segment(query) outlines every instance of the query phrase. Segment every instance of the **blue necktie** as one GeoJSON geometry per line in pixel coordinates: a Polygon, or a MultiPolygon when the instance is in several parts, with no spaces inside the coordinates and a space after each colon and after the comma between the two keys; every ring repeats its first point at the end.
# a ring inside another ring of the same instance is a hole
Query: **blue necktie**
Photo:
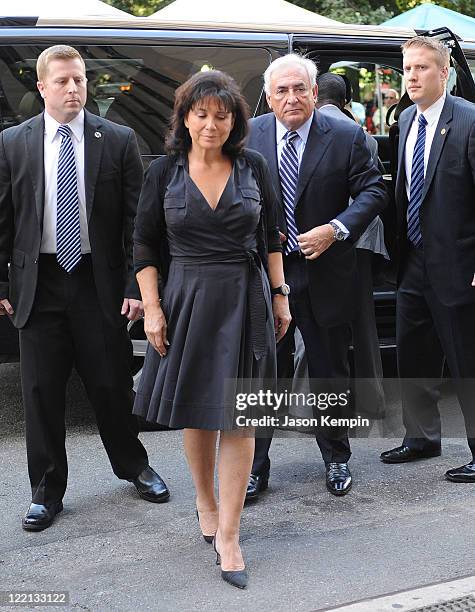
{"type": "Polygon", "coordinates": [[[79,203],[75,157],[70,128],[68,125],[60,125],[58,132],[62,138],[59,152],[57,174],[57,216],[56,230],[57,250],[56,254],[58,263],[69,274],[79,262],[81,258],[81,249],[79,203]]]}
{"type": "Polygon", "coordinates": [[[414,246],[418,247],[422,246],[422,239],[419,216],[420,208],[424,186],[424,158],[427,120],[421,113],[418,120],[418,132],[412,160],[410,191],[410,198],[407,211],[407,235],[409,240],[414,246]]]}
{"type": "Polygon", "coordinates": [[[288,131],[285,136],[286,140],[281,156],[279,169],[284,209],[287,226],[287,240],[285,248],[285,254],[288,254],[299,249],[297,238],[298,232],[294,216],[295,196],[298,178],[299,167],[298,166],[298,157],[293,142],[298,136],[297,131],[288,131]]]}

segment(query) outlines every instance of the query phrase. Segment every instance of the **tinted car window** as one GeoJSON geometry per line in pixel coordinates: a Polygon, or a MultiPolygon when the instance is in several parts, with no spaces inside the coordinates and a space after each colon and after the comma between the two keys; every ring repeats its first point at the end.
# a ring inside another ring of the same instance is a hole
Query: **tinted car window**
{"type": "MultiPolygon", "coordinates": [[[[88,80],[88,110],[118,123],[128,125],[135,130],[142,155],[158,155],[163,153],[164,138],[173,105],[175,89],[189,77],[200,70],[217,69],[223,70],[235,78],[239,84],[253,112],[257,106],[262,88],[262,74],[270,61],[269,53],[263,49],[203,47],[159,46],[138,46],[76,46],[85,60],[88,80]]],[[[44,106],[36,88],[35,60],[44,47],[20,46],[0,46],[0,125],[1,129],[17,124],[41,112],[44,106]]]]}
{"type": "Polygon", "coordinates": [[[344,61],[334,62],[328,69],[345,77],[351,86],[352,98],[351,111],[359,124],[372,134],[384,135],[388,133],[388,128],[386,120],[387,111],[391,106],[396,104],[402,94],[402,81],[401,74],[393,67],[366,62],[350,61],[344,61]]]}

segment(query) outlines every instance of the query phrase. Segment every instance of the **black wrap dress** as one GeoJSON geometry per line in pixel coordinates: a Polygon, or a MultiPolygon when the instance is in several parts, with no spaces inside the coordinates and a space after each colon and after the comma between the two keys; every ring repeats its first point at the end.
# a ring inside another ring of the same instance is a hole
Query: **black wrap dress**
{"type": "MultiPolygon", "coordinates": [[[[259,381],[276,379],[275,337],[269,281],[258,251],[260,236],[264,227],[266,248],[270,251],[281,251],[273,202],[265,202],[263,197],[272,198],[272,187],[259,185],[248,160],[242,156],[234,161],[231,174],[216,208],[212,209],[188,173],[186,158],[179,158],[164,172],[165,160],[156,160],[148,170],[139,205],[134,238],[135,271],[151,265],[163,270],[163,246],[160,241],[166,240],[169,257],[169,266],[166,282],[161,290],[162,306],[167,322],[170,346],[164,359],[149,344],[133,412],[149,421],[176,428],[193,428],[213,430],[228,430],[235,427],[235,393],[258,388],[259,381]],[[166,180],[166,189],[160,182],[166,180]]],[[[264,179],[269,181],[264,160],[254,153],[254,167],[261,163],[264,179]]]]}

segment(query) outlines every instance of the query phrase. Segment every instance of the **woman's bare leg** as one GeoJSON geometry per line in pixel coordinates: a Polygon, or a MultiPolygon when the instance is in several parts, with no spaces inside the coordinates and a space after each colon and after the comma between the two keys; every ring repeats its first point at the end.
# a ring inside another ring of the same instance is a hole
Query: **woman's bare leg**
{"type": "Polygon", "coordinates": [[[217,432],[213,431],[193,429],[184,429],[184,443],[185,453],[192,476],[196,492],[196,506],[199,512],[200,525],[204,535],[215,535],[218,525],[218,508],[215,494],[214,479],[217,432]]]}
{"type": "Polygon", "coordinates": [[[219,496],[219,522],[216,540],[216,546],[221,556],[221,569],[229,571],[244,569],[244,563],[239,544],[239,537],[240,519],[252,465],[254,450],[254,433],[252,429],[241,429],[233,432],[221,432],[220,437],[218,461],[219,496]]]}

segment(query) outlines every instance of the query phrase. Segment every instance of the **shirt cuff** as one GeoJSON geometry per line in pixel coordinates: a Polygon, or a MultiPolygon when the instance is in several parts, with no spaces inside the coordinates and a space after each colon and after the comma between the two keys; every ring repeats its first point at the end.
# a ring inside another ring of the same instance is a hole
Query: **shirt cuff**
{"type": "Polygon", "coordinates": [[[350,232],[342,222],[336,219],[332,219],[332,221],[331,222],[336,224],[342,231],[344,234],[344,238],[345,240],[349,237],[350,233],[350,232]]]}

